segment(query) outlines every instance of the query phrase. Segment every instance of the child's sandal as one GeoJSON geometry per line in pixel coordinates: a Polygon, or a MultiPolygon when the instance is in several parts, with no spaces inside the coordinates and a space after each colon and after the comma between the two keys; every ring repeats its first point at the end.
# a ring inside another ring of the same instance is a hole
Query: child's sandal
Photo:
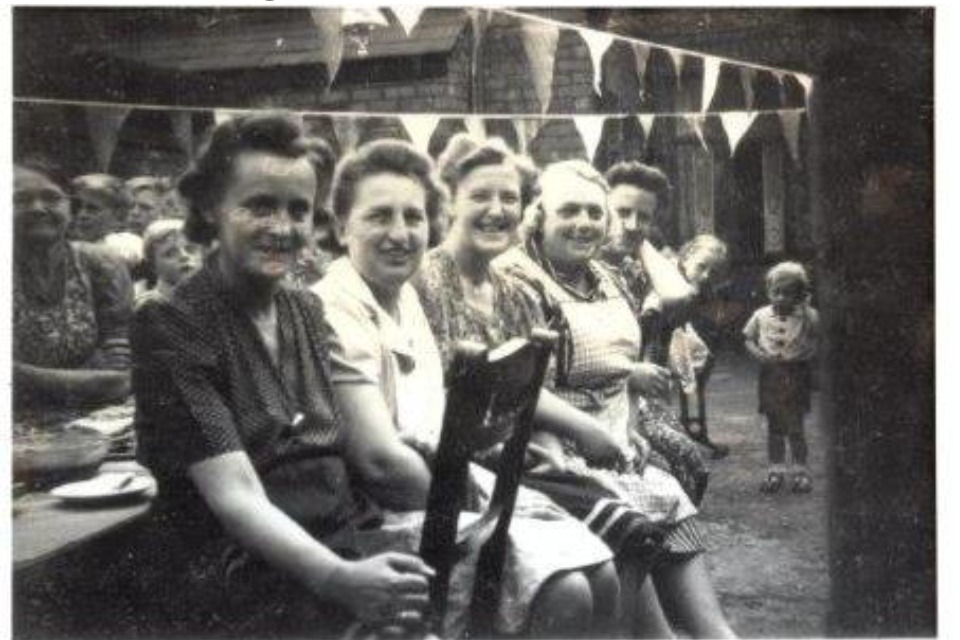
{"type": "Polygon", "coordinates": [[[767,494],[773,494],[777,493],[782,489],[784,482],[784,473],[772,471],[768,475],[765,481],[761,484],[760,489],[761,492],[767,494]]]}
{"type": "Polygon", "coordinates": [[[791,489],[795,493],[809,493],[813,490],[812,480],[808,473],[804,472],[799,472],[794,476],[791,489]]]}

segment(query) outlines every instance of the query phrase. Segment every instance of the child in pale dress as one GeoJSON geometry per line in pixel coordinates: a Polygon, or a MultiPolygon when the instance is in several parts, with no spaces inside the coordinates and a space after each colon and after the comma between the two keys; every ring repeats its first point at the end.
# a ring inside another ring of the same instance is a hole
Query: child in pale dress
{"type": "Polygon", "coordinates": [[[747,350],[761,365],[759,381],[759,411],[767,417],[769,466],[767,476],[760,488],[763,493],[777,493],[783,488],[787,472],[791,477],[791,490],[796,493],[806,493],[812,490],[812,481],[807,466],[808,448],[804,431],[804,417],[810,408],[812,381],[812,361],[816,354],[819,335],[819,315],[809,302],[811,289],[809,278],[803,266],[795,262],[783,262],[770,269],[766,277],[766,292],[771,304],[756,311],[743,330],[747,350]],[[785,465],[788,442],[794,466],[791,472],[785,465]]]}

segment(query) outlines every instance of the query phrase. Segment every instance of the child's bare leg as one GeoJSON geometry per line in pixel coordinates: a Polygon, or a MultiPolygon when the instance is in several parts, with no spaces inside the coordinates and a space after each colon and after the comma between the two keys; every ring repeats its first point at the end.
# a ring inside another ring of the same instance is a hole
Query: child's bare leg
{"type": "Polygon", "coordinates": [[[676,618],[679,624],[695,638],[736,638],[735,634],[729,625],[712,585],[702,555],[697,555],[683,561],[663,564],[654,572],[654,579],[658,593],[664,605],[676,618]]]}

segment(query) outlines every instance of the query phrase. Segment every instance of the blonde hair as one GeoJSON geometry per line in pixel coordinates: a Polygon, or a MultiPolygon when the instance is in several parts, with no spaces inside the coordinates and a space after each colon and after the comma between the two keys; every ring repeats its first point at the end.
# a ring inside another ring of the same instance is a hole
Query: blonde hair
{"type": "Polygon", "coordinates": [[[793,261],[786,261],[777,264],[768,270],[765,280],[766,286],[768,291],[776,284],[784,281],[801,283],[808,294],[811,289],[810,280],[806,270],[800,263],[793,261]]]}
{"type": "Polygon", "coordinates": [[[725,264],[728,260],[728,249],[727,244],[715,236],[708,234],[701,234],[696,236],[681,246],[678,253],[679,261],[681,264],[694,255],[701,255],[705,254],[709,255],[716,260],[718,264],[725,264]]]}
{"type": "Polygon", "coordinates": [[[183,233],[184,220],[172,218],[162,218],[153,222],[146,227],[143,236],[143,265],[147,281],[152,284],[156,279],[156,270],[154,252],[161,243],[165,242],[173,236],[183,233]]]}

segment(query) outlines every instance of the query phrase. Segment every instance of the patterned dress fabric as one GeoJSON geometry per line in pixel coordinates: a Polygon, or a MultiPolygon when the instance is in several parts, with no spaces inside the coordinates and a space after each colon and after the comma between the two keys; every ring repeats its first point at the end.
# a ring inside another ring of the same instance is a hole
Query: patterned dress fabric
{"type": "MultiPolygon", "coordinates": [[[[548,486],[556,483],[564,473],[591,479],[582,490],[591,491],[594,484],[609,490],[610,496],[597,499],[560,502],[582,518],[616,550],[632,546],[630,520],[655,524],[668,532],[663,546],[668,553],[689,554],[703,551],[703,543],[694,519],[697,509],[672,474],[647,463],[648,452],[644,446],[646,431],[643,413],[645,406],[627,388],[628,377],[640,353],[640,332],[632,302],[613,273],[598,262],[590,262],[588,276],[591,286],[588,293],[583,294],[560,284],[533,240],[523,246],[514,248],[495,261],[495,268],[509,279],[542,310],[550,328],[559,332],[560,338],[555,361],[549,369],[546,384],[553,392],[607,425],[609,432],[623,448],[629,462],[627,468],[615,470],[594,468],[580,457],[569,442],[565,448],[564,472],[534,479],[530,485],[560,500],[548,486]]],[[[568,478],[556,487],[570,499],[574,493],[568,478]]]]}

